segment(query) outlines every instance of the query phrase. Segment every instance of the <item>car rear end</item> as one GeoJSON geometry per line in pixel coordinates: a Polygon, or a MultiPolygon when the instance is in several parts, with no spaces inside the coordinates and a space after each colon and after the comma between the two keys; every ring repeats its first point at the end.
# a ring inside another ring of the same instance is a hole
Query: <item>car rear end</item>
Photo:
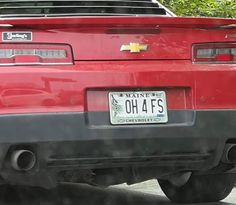
{"type": "Polygon", "coordinates": [[[186,174],[234,172],[235,154],[235,144],[236,98],[234,94],[236,75],[235,69],[236,57],[236,32],[234,19],[186,18],[176,16],[157,2],[145,1],[10,1],[1,1],[0,31],[2,36],[0,47],[0,93],[4,93],[8,90],[14,90],[8,99],[9,103],[0,102],[0,143],[1,153],[0,158],[1,176],[4,183],[48,187],[53,187],[59,182],[83,182],[99,185],[109,185],[127,182],[131,184],[153,178],[172,180],[177,174],[180,178],[186,174]],[[35,91],[40,93],[40,98],[35,91]]]}

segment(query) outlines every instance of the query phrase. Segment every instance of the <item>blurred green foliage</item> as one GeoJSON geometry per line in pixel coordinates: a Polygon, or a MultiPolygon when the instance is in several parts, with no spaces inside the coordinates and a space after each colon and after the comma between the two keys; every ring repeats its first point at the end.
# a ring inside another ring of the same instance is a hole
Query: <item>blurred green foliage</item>
{"type": "Polygon", "coordinates": [[[236,18],[236,0],[160,0],[160,2],[179,16],[202,16],[217,17],[232,18],[236,18]]]}

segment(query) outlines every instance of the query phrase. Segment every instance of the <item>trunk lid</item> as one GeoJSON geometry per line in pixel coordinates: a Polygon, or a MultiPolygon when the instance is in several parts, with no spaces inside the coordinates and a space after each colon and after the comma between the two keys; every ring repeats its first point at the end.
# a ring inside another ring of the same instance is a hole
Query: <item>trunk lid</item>
{"type": "MultiPolygon", "coordinates": [[[[0,31],[2,32],[32,32],[32,41],[28,42],[20,41],[20,43],[32,43],[45,44],[49,43],[62,44],[67,44],[71,46],[73,52],[74,60],[78,61],[97,60],[152,60],[187,59],[191,58],[192,43],[207,42],[217,42],[232,41],[232,38],[225,38],[229,34],[236,34],[235,29],[231,29],[236,25],[236,20],[232,19],[196,18],[170,17],[145,17],[141,16],[137,17],[113,17],[53,17],[35,18],[31,17],[25,18],[10,18],[0,19],[0,31]],[[133,48],[137,52],[132,52],[133,48]]],[[[16,41],[10,41],[6,42],[2,39],[0,40],[5,43],[12,43],[16,41]]]]}

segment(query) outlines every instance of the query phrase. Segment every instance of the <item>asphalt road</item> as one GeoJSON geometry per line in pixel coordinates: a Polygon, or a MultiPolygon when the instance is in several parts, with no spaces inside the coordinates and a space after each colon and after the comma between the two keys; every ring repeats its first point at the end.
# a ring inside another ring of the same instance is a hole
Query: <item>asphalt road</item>
{"type": "MultiPolygon", "coordinates": [[[[115,187],[124,189],[139,192],[153,195],[157,195],[160,196],[165,197],[164,193],[163,193],[158,184],[157,180],[152,180],[148,181],[141,183],[129,186],[125,184],[120,185],[116,186],[115,187]]],[[[236,205],[236,190],[235,188],[232,192],[224,201],[225,202],[236,205]]],[[[225,204],[223,203],[215,203],[218,204],[225,204]]]]}
{"type": "MultiPolygon", "coordinates": [[[[74,204],[79,205],[173,205],[163,194],[158,187],[156,181],[150,181],[132,186],[121,185],[104,189],[93,187],[86,185],[65,184],[56,189],[49,191],[44,191],[40,189],[24,189],[12,190],[10,187],[8,190],[0,191],[1,198],[0,203],[2,205],[24,205],[70,205],[74,204]]],[[[232,195],[223,202],[216,203],[212,203],[209,205],[236,205],[236,191],[234,191],[232,195]]],[[[203,205],[202,203],[197,205],[203,205]]]]}

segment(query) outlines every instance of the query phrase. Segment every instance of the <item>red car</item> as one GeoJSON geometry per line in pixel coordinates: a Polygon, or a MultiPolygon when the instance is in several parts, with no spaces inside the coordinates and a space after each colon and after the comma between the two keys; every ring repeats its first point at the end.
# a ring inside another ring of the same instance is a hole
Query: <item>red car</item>
{"type": "MultiPolygon", "coordinates": [[[[127,182],[131,184],[155,178],[159,181],[161,188],[172,201],[181,202],[196,202],[217,201],[226,197],[231,191],[235,182],[236,142],[236,19],[177,17],[158,2],[149,0],[70,1],[50,0],[13,0],[0,2],[1,11],[0,26],[1,37],[0,50],[0,91],[12,89],[44,90],[52,96],[62,93],[63,98],[76,100],[60,100],[49,106],[24,98],[24,92],[18,92],[15,99],[13,95],[11,100],[18,99],[14,107],[5,105],[0,108],[0,167],[1,183],[17,185],[35,186],[51,188],[62,182],[74,182],[105,186],[127,182]],[[18,102],[28,100],[27,104],[18,102]]],[[[40,100],[36,94],[30,97],[40,100]]]]}

